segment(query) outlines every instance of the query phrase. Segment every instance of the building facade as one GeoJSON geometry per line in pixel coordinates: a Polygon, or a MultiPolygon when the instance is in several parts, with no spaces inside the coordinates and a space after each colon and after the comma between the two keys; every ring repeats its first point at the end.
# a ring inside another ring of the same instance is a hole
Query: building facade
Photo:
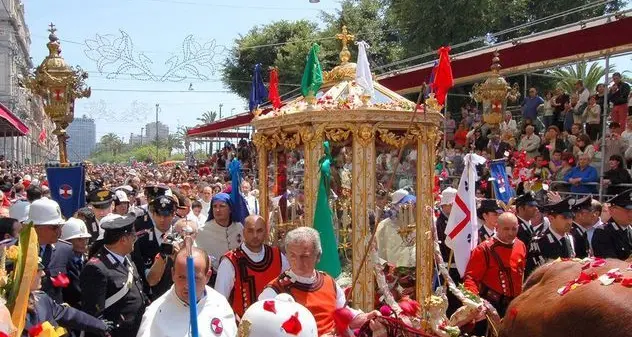
{"type": "Polygon", "coordinates": [[[150,143],[155,142],[156,138],[156,131],[158,134],[158,139],[163,141],[167,139],[169,135],[169,127],[161,122],[160,121],[154,122],[146,124],[145,131],[146,131],[145,138],[143,138],[143,142],[147,141],[150,143]]]}
{"type": "Polygon", "coordinates": [[[85,114],[83,117],[74,119],[67,129],[67,133],[69,137],[67,145],[69,162],[80,162],[88,159],[92,153],[96,148],[96,125],[94,119],[88,118],[85,114]]]}
{"type": "Polygon", "coordinates": [[[31,44],[30,33],[25,21],[24,4],[19,0],[0,0],[3,4],[0,8],[0,102],[26,125],[30,131],[26,136],[16,137],[5,137],[0,133],[0,153],[4,155],[7,160],[19,165],[39,163],[57,159],[58,148],[56,139],[51,132],[54,128],[52,122],[46,117],[41,100],[33,95],[21,85],[22,79],[27,77],[29,72],[33,67],[29,52],[31,44]]]}

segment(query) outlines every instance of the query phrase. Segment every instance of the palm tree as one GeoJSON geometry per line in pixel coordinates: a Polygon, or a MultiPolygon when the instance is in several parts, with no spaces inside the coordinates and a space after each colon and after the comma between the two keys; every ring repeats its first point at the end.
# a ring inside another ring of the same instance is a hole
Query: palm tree
{"type": "Polygon", "coordinates": [[[165,143],[168,152],[168,156],[171,156],[173,150],[176,149],[182,149],[184,148],[182,138],[177,134],[169,134],[166,140],[166,145],[165,143]]]}
{"type": "MultiPolygon", "coordinates": [[[[585,88],[587,88],[590,92],[594,92],[595,88],[602,80],[606,73],[606,68],[595,61],[589,65],[586,61],[581,61],[574,65],[564,67],[553,70],[551,74],[561,79],[557,82],[557,86],[561,88],[566,92],[570,93],[575,91],[575,84],[578,80],[582,80],[585,88]]],[[[609,73],[614,72],[614,65],[610,65],[609,73]]]]}
{"type": "Polygon", "coordinates": [[[203,113],[201,117],[199,117],[196,119],[204,124],[208,124],[214,122],[217,117],[217,113],[214,111],[207,111],[203,113]]]}
{"type": "Polygon", "coordinates": [[[100,143],[102,150],[107,151],[111,151],[113,155],[116,155],[121,149],[123,144],[119,136],[113,133],[109,133],[101,137],[100,143]]]}

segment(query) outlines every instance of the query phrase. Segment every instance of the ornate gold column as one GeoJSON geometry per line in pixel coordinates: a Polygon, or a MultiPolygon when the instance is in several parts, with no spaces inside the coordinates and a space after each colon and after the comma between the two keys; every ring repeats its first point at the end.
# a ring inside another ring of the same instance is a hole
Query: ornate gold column
{"type": "Polygon", "coordinates": [[[375,169],[375,134],[372,124],[362,124],[355,130],[352,143],[353,149],[352,192],[352,239],[353,255],[352,259],[353,267],[352,275],[357,275],[359,270],[358,280],[353,290],[353,306],[368,312],[374,309],[374,295],[375,291],[372,261],[368,258],[361,264],[363,256],[365,252],[371,235],[367,211],[375,209],[375,186],[376,182],[375,169]]]}
{"type": "Polygon", "coordinates": [[[313,224],[314,211],[319,183],[319,167],[318,162],[323,153],[322,145],[323,137],[322,128],[319,133],[311,123],[300,127],[299,132],[304,145],[304,169],[305,167],[304,178],[305,209],[304,220],[305,226],[312,226],[313,224]]]}
{"type": "Polygon", "coordinates": [[[258,171],[259,187],[259,208],[260,214],[267,223],[269,217],[268,200],[269,199],[268,192],[268,145],[267,137],[262,132],[256,132],[253,136],[253,141],[256,147],[258,158],[258,165],[259,173],[258,171]]]}
{"type": "Polygon", "coordinates": [[[422,317],[426,317],[427,312],[425,308],[429,308],[426,304],[432,294],[432,282],[434,266],[433,247],[434,243],[431,232],[433,218],[432,214],[434,200],[433,196],[434,174],[434,167],[436,155],[436,145],[439,138],[439,127],[438,123],[431,122],[422,124],[418,126],[417,140],[417,175],[416,188],[417,192],[416,215],[418,226],[416,230],[416,278],[417,282],[416,289],[416,297],[421,304],[424,311],[422,317]]]}

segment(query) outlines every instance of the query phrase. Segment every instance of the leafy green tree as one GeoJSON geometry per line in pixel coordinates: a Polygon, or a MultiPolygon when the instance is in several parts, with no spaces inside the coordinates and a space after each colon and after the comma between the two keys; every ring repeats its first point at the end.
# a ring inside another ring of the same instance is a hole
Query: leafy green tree
{"type": "MultiPolygon", "coordinates": [[[[557,86],[562,88],[567,92],[575,92],[575,84],[578,80],[582,80],[585,86],[589,91],[594,92],[595,88],[604,78],[606,71],[605,67],[596,62],[591,63],[590,66],[587,62],[583,61],[574,65],[566,66],[552,71],[551,74],[560,78],[557,82],[557,86]]],[[[615,66],[611,64],[608,71],[612,74],[615,70],[615,66]]]]}
{"type": "Polygon", "coordinates": [[[100,141],[101,151],[111,152],[114,156],[122,150],[123,145],[122,141],[119,136],[113,133],[109,133],[103,136],[102,136],[100,141]]]}
{"type": "MultiPolygon", "coordinates": [[[[317,24],[305,20],[293,21],[279,21],[266,25],[254,27],[246,34],[236,39],[235,44],[230,50],[222,71],[222,80],[229,89],[240,96],[247,99],[249,96],[253,70],[256,63],[261,63],[264,69],[275,66],[279,68],[279,83],[300,83],[306,55],[311,45],[318,37],[317,24]]],[[[279,90],[282,95],[297,87],[292,86],[280,85],[279,90]]],[[[269,75],[264,72],[262,78],[267,79],[269,75]]]]}

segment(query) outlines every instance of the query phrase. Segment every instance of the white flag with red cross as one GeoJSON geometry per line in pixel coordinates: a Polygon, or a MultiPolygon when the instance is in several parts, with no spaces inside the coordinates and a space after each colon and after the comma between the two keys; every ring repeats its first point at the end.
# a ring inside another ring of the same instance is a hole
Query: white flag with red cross
{"type": "Polygon", "coordinates": [[[446,237],[446,244],[454,253],[454,261],[461,276],[463,276],[472,251],[478,245],[478,227],[476,219],[476,188],[475,184],[477,179],[476,165],[485,163],[486,159],[476,154],[467,154],[464,159],[465,161],[465,168],[462,174],[459,184],[456,197],[449,215],[447,226],[445,231],[446,237]]]}

